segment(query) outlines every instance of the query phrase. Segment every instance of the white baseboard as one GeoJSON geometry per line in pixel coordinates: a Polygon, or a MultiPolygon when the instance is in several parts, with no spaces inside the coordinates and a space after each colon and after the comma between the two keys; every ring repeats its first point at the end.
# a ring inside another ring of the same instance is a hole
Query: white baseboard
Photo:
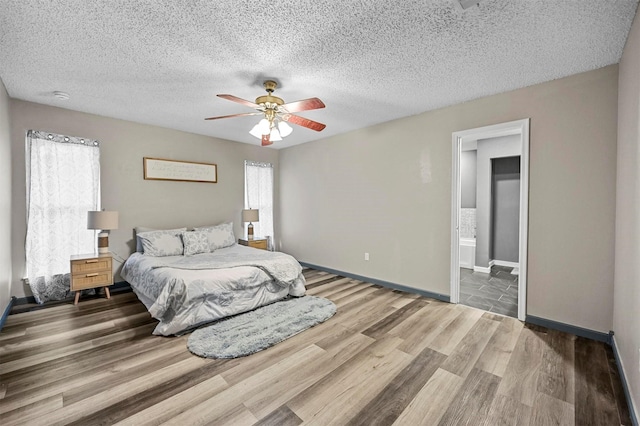
{"type": "Polygon", "coordinates": [[[514,275],[519,275],[519,263],[499,260],[489,260],[489,266],[487,267],[474,266],[473,268],[474,272],[490,273],[492,266],[497,265],[497,266],[512,267],[513,271],[510,273],[514,275]]]}
{"type": "Polygon", "coordinates": [[[489,273],[490,273],[491,268],[490,267],[486,267],[474,266],[473,268],[474,272],[489,273]]]}
{"type": "Polygon", "coordinates": [[[517,262],[513,262],[498,260],[491,260],[489,263],[490,266],[496,265],[499,266],[510,267],[515,268],[519,268],[519,263],[517,262]]]}

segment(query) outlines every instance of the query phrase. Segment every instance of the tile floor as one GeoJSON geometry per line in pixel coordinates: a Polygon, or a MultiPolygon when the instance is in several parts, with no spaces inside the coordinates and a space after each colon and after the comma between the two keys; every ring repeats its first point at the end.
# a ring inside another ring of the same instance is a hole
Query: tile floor
{"type": "Polygon", "coordinates": [[[512,268],[500,266],[492,266],[490,274],[475,272],[470,269],[460,268],[460,303],[488,311],[497,313],[517,318],[518,290],[518,276],[511,274],[512,268]]]}

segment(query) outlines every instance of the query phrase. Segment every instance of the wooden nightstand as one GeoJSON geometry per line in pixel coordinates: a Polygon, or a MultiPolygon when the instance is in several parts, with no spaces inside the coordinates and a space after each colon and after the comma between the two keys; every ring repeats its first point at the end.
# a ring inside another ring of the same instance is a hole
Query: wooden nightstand
{"type": "Polygon", "coordinates": [[[258,239],[255,238],[250,240],[244,239],[239,239],[238,242],[241,245],[247,246],[259,249],[266,250],[268,249],[267,243],[267,239],[257,238],[258,239]]]}
{"type": "Polygon", "coordinates": [[[93,254],[71,255],[70,266],[71,273],[70,286],[71,291],[76,291],[74,304],[78,303],[81,290],[100,287],[104,287],[105,292],[107,299],[110,299],[110,292],[108,286],[113,285],[112,257],[110,253],[100,254],[93,254]]]}

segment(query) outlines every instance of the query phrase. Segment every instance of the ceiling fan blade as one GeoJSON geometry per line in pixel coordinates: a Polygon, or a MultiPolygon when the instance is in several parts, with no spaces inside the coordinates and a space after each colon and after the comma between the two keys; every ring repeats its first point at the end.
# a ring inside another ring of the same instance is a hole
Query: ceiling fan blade
{"type": "Polygon", "coordinates": [[[290,113],[323,108],[326,106],[319,98],[315,97],[307,99],[293,102],[285,104],[279,107],[290,113]]]}
{"type": "Polygon", "coordinates": [[[283,117],[284,121],[287,121],[294,124],[304,127],[317,131],[322,131],[326,126],[325,124],[321,123],[311,120],[295,115],[290,114],[283,117]]]}
{"type": "Polygon", "coordinates": [[[262,135],[261,145],[264,146],[268,146],[274,143],[270,140],[270,135],[268,134],[266,135],[262,135]]]}
{"type": "Polygon", "coordinates": [[[255,104],[254,102],[248,101],[232,95],[228,94],[219,94],[216,96],[244,105],[253,108],[259,108],[259,105],[255,104]]]}
{"type": "Polygon", "coordinates": [[[213,117],[205,118],[205,120],[214,120],[219,119],[236,117],[247,116],[260,115],[264,113],[258,112],[254,112],[252,113],[246,113],[234,114],[222,116],[213,117]]]}

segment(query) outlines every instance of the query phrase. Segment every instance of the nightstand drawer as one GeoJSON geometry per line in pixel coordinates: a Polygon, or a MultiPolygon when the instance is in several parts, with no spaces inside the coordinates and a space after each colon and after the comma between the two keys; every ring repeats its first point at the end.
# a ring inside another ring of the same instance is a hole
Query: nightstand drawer
{"type": "Polygon", "coordinates": [[[85,274],[94,272],[107,271],[112,271],[112,261],[111,257],[101,257],[103,258],[98,258],[78,260],[71,260],[71,275],[81,274],[85,274]]]}
{"type": "Polygon", "coordinates": [[[258,249],[267,250],[268,248],[268,243],[267,239],[259,238],[261,239],[254,239],[250,240],[246,239],[239,239],[238,242],[241,246],[242,245],[258,249]]]}
{"type": "Polygon", "coordinates": [[[256,241],[249,241],[249,246],[255,248],[266,250],[267,248],[267,240],[258,240],[256,241]]]}
{"type": "Polygon", "coordinates": [[[103,286],[108,286],[112,284],[112,273],[110,269],[105,271],[95,272],[83,274],[73,274],[71,281],[71,290],[74,291],[90,288],[93,288],[103,286]]]}

